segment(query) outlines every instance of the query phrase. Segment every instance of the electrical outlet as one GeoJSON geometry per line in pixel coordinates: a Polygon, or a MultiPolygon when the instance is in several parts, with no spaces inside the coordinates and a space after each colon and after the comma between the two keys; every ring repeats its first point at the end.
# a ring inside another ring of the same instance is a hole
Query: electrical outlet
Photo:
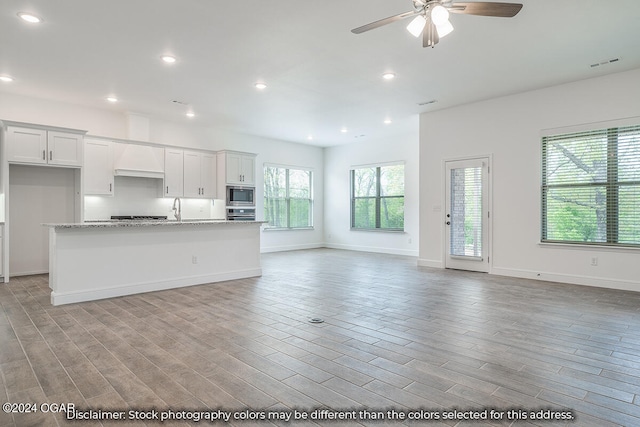
{"type": "Polygon", "coordinates": [[[198,257],[194,255],[192,257],[192,262],[193,264],[197,264],[198,262],[198,257]]]}
{"type": "Polygon", "coordinates": [[[592,257],[591,260],[591,266],[597,266],[598,264],[598,258],[596,257],[592,257]]]}

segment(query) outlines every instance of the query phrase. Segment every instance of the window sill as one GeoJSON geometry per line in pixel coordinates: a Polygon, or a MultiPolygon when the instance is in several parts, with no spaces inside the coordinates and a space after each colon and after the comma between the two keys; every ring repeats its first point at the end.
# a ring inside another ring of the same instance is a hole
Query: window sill
{"type": "Polygon", "coordinates": [[[265,227],[264,226],[263,231],[273,232],[271,231],[289,231],[310,230],[314,230],[313,226],[309,227],[299,227],[295,228],[277,227],[265,227]]]}
{"type": "Polygon", "coordinates": [[[632,253],[640,251],[640,247],[622,246],[615,246],[603,244],[590,244],[570,243],[542,242],[538,242],[538,246],[542,247],[560,249],[573,249],[577,250],[600,251],[621,252],[625,252],[632,253]]]}
{"type": "Polygon", "coordinates": [[[404,234],[406,230],[400,229],[386,229],[366,228],[350,228],[350,231],[361,232],[376,232],[389,233],[393,233],[404,234]]]}

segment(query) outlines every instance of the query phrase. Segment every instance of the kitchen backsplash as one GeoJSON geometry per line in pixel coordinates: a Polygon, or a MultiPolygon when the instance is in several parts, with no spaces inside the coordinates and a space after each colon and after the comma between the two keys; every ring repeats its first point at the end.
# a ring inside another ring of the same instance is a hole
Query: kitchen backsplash
{"type": "MultiPolygon", "coordinates": [[[[172,209],[174,198],[162,198],[162,180],[150,178],[115,177],[114,190],[114,196],[85,196],[84,217],[85,221],[109,219],[113,215],[160,215],[167,216],[169,220],[174,218],[172,209]]],[[[224,219],[225,213],[224,200],[216,199],[193,199],[181,198],[183,219],[224,219]]]]}

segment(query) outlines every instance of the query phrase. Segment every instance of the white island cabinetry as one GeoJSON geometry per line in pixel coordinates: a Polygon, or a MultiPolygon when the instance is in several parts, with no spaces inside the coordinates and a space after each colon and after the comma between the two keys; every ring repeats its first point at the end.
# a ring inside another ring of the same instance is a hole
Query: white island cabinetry
{"type": "Polygon", "coordinates": [[[72,303],[152,291],[258,276],[262,274],[260,259],[260,229],[261,221],[189,221],[135,222],[105,222],[70,224],[47,224],[50,229],[49,284],[52,290],[51,301],[53,305],[72,303]]]}

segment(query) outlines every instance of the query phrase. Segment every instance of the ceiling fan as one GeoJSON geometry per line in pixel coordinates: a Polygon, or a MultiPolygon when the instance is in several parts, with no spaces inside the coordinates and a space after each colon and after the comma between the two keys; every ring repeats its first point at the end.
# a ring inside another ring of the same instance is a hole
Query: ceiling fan
{"type": "Polygon", "coordinates": [[[414,10],[410,11],[379,20],[351,30],[355,34],[359,34],[408,17],[414,17],[407,27],[408,31],[416,37],[423,35],[423,47],[435,47],[441,38],[453,31],[453,27],[449,20],[449,12],[482,16],[505,17],[514,17],[524,5],[517,3],[483,2],[455,2],[451,0],[413,0],[414,10]]]}

